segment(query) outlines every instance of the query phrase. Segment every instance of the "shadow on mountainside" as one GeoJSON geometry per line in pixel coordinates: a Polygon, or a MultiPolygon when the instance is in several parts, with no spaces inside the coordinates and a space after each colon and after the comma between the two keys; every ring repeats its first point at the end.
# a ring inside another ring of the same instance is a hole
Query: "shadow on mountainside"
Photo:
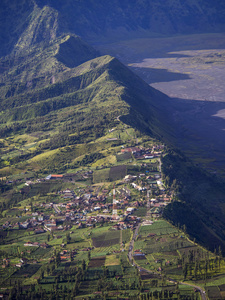
{"type": "Polygon", "coordinates": [[[191,79],[191,77],[187,74],[178,73],[174,72],[168,71],[168,69],[163,69],[151,68],[145,67],[147,68],[141,67],[141,68],[133,66],[130,66],[131,70],[138,73],[139,77],[140,76],[149,84],[157,83],[162,82],[167,82],[183,80],[191,79]]]}
{"type": "Polygon", "coordinates": [[[167,117],[173,128],[176,138],[176,146],[186,153],[187,153],[190,158],[194,158],[195,162],[205,163],[210,167],[224,170],[225,166],[225,158],[224,154],[225,142],[225,119],[224,115],[225,107],[225,103],[219,102],[192,100],[174,98],[169,100],[168,104],[167,117]]]}

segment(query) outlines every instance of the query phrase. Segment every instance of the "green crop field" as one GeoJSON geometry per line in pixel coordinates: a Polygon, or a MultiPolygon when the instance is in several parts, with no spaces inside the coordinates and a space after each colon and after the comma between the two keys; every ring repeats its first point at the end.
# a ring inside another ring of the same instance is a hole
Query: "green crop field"
{"type": "Polygon", "coordinates": [[[127,174],[127,169],[126,165],[122,165],[120,166],[115,166],[110,169],[109,175],[109,179],[112,181],[118,180],[124,178],[127,174]]]}
{"type": "Polygon", "coordinates": [[[106,182],[109,181],[109,175],[110,169],[101,169],[103,170],[98,170],[94,171],[93,180],[94,183],[106,182]]]}
{"type": "Polygon", "coordinates": [[[151,225],[142,226],[140,230],[140,234],[147,235],[151,233],[155,233],[156,235],[171,234],[175,234],[179,232],[178,229],[173,226],[167,222],[163,220],[158,220],[160,221],[155,222],[151,225]]]}
{"type": "Polygon", "coordinates": [[[130,152],[126,152],[128,153],[119,154],[116,156],[117,162],[119,162],[129,160],[133,157],[132,156],[130,152]]]}
{"type": "Polygon", "coordinates": [[[135,211],[135,215],[138,217],[142,217],[146,216],[147,209],[145,208],[147,207],[141,207],[137,208],[137,210],[135,211]]]}
{"type": "Polygon", "coordinates": [[[130,229],[124,229],[126,230],[122,230],[122,237],[123,243],[128,243],[129,242],[131,237],[131,233],[130,229]]]}
{"type": "Polygon", "coordinates": [[[109,231],[101,235],[92,237],[92,241],[94,246],[98,248],[101,247],[106,247],[114,245],[119,243],[120,239],[120,232],[118,231],[109,231]]]}

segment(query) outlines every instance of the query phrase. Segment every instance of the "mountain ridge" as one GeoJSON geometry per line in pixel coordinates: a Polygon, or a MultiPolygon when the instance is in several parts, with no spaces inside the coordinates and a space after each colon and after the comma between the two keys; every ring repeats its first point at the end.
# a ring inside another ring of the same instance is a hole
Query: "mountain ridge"
{"type": "MultiPolygon", "coordinates": [[[[65,72],[67,73],[74,74],[64,81],[62,80],[63,76],[63,73],[55,74],[55,81],[57,82],[41,89],[33,89],[12,95],[6,94],[5,99],[1,101],[1,108],[4,113],[0,116],[2,124],[10,121],[20,121],[29,119],[29,110],[31,114],[31,119],[35,116],[43,116],[52,110],[46,107],[52,106],[54,110],[61,107],[62,108],[67,107],[80,101],[75,95],[76,93],[80,94],[80,90],[87,90],[88,93],[84,100],[90,102],[92,97],[95,95],[101,99],[102,96],[98,95],[99,92],[97,86],[101,85],[101,80],[106,80],[110,82],[114,82],[119,86],[124,86],[122,87],[131,91],[120,95],[134,108],[145,114],[146,112],[146,108],[150,105],[157,107],[151,100],[149,103],[141,99],[145,97],[150,99],[152,97],[153,99],[159,96],[163,99],[163,95],[150,87],[119,62],[117,59],[109,56],[103,56],[86,63],[78,67],[78,74],[76,77],[76,68],[65,72]],[[62,98],[57,99],[61,94],[65,98],[68,94],[68,99],[62,103],[62,98]],[[139,98],[141,102],[139,102],[136,106],[134,98],[139,98]],[[79,75],[79,73],[82,68],[86,71],[79,75]],[[56,80],[59,75],[60,81],[56,80]],[[91,66],[95,66],[90,71],[91,66]],[[73,97],[78,100],[73,101],[73,97]],[[134,87],[131,84],[135,82],[134,87]],[[143,94],[142,98],[139,95],[143,94]]],[[[158,105],[159,110],[160,105],[158,105]]]]}

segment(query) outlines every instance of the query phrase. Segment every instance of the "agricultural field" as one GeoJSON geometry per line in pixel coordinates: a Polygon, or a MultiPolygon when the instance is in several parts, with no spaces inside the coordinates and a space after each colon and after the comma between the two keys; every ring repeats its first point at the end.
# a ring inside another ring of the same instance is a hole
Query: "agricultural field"
{"type": "Polygon", "coordinates": [[[132,158],[132,154],[130,152],[126,152],[128,153],[119,154],[116,156],[117,162],[123,162],[131,159],[132,158]]]}
{"type": "Polygon", "coordinates": [[[122,165],[118,166],[115,166],[110,169],[109,176],[109,180],[111,181],[115,181],[121,179],[123,179],[127,174],[127,169],[126,165],[122,165]]]}
{"type": "MultiPolygon", "coordinates": [[[[192,241],[188,237],[181,229],[176,228],[164,220],[157,220],[152,225],[140,226],[139,234],[134,244],[134,250],[142,252],[142,255],[134,255],[134,261],[142,270],[146,270],[148,272],[144,275],[144,279],[150,271],[150,274],[158,274],[162,277],[172,278],[178,281],[184,281],[191,285],[195,284],[200,286],[204,286],[209,299],[223,299],[225,284],[223,274],[225,266],[224,261],[221,257],[221,254],[213,254],[192,241]]],[[[187,296],[187,286],[181,286],[179,288],[181,292],[181,296],[184,292],[187,296]]],[[[191,295],[190,288],[189,291],[191,295]]]]}
{"type": "Polygon", "coordinates": [[[94,183],[97,183],[109,181],[109,175],[110,169],[108,168],[100,170],[98,170],[94,171],[93,180],[94,183]]]}
{"type": "MultiPolygon", "coordinates": [[[[114,230],[110,224],[93,228],[79,228],[76,224],[68,231],[50,234],[46,233],[37,235],[28,234],[27,241],[46,242],[51,246],[45,249],[40,247],[25,247],[19,242],[22,238],[24,230],[8,231],[7,239],[8,243],[14,242],[14,248],[6,245],[1,248],[3,257],[7,250],[10,262],[5,268],[1,270],[1,285],[17,284],[18,280],[22,280],[29,285],[38,281],[37,287],[44,289],[48,293],[52,293],[52,285],[56,283],[65,291],[74,294],[73,287],[76,283],[73,278],[79,278],[80,283],[75,299],[81,299],[82,295],[92,295],[93,290],[107,294],[110,299],[114,297],[113,290],[117,290],[124,297],[137,297],[137,290],[143,295],[154,297],[168,297],[176,299],[177,290],[182,297],[193,297],[193,288],[180,286],[165,281],[164,276],[168,276],[178,280],[183,280],[184,273],[181,268],[177,268],[178,260],[192,251],[199,252],[202,259],[208,252],[187,239],[184,233],[164,220],[159,219],[151,225],[141,226],[136,240],[134,244],[134,250],[139,249],[145,254],[140,257],[133,255],[135,263],[141,270],[131,264],[128,259],[127,246],[122,252],[120,243],[122,238],[123,243],[128,245],[133,234],[130,229],[114,230]],[[16,260],[12,258],[19,252],[30,261],[31,256],[33,263],[27,263],[19,268],[12,265],[15,263],[20,264],[20,259],[16,260]]],[[[208,295],[222,295],[223,283],[214,284],[214,288],[209,286],[208,295]]],[[[194,299],[199,299],[196,293],[194,299]]],[[[210,253],[209,258],[214,257],[210,253]]],[[[225,263],[221,262],[221,267],[225,263]]]]}
{"type": "Polygon", "coordinates": [[[94,247],[98,248],[103,247],[113,246],[114,245],[119,244],[120,240],[120,231],[109,231],[109,230],[104,233],[99,235],[93,235],[92,240],[94,247]]]}
{"type": "Polygon", "coordinates": [[[91,268],[96,268],[101,267],[105,265],[105,261],[106,257],[104,256],[98,256],[100,257],[92,258],[90,261],[88,267],[91,268]]]}

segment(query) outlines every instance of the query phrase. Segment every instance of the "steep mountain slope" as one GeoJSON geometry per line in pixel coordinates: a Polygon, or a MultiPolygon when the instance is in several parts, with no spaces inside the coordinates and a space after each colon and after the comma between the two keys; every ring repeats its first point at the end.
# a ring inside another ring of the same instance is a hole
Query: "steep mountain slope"
{"type": "MultiPolygon", "coordinates": [[[[134,119],[130,118],[134,124],[140,127],[140,122],[146,122],[145,129],[151,125],[152,130],[160,132],[160,118],[157,114],[161,107],[156,102],[166,98],[162,94],[151,88],[116,60],[110,57],[102,57],[89,61],[98,56],[97,52],[74,34],[65,34],[59,35],[59,14],[56,9],[48,6],[38,5],[33,1],[33,10],[28,17],[29,21],[26,27],[18,39],[11,53],[0,59],[1,69],[0,80],[1,113],[0,117],[2,137],[10,132],[20,130],[32,132],[37,130],[51,130],[59,126],[61,128],[65,127],[65,109],[73,108],[70,113],[75,113],[79,104],[81,112],[88,102],[88,114],[98,110],[102,103],[110,99],[106,107],[106,113],[112,116],[106,120],[115,118],[119,115],[118,106],[126,107],[126,113],[136,110],[144,115],[140,118],[134,119]],[[115,108],[118,111],[117,115],[112,112],[115,108]],[[57,117],[58,125],[54,123],[57,117]],[[140,121],[143,117],[146,121],[140,121]],[[117,99],[122,101],[117,103],[117,99]],[[112,104],[114,109],[111,109],[112,104]]],[[[83,123],[92,124],[91,117],[85,115],[83,123]]],[[[69,123],[79,124],[79,128],[83,127],[82,122],[75,119],[69,123]]],[[[18,8],[13,0],[12,10],[18,8]]],[[[100,114],[95,119],[94,123],[99,122],[100,114]]],[[[101,117],[105,117],[102,110],[101,117]]],[[[17,25],[20,23],[17,17],[17,25]]],[[[78,114],[84,115],[84,112],[78,114]]]]}
{"type": "Polygon", "coordinates": [[[165,181],[169,186],[173,184],[176,188],[177,200],[166,207],[164,211],[164,217],[165,217],[177,226],[183,227],[184,225],[187,233],[194,237],[199,242],[208,247],[212,252],[220,246],[225,254],[225,233],[224,228],[225,224],[224,219],[224,195],[225,193],[224,182],[219,180],[212,175],[205,172],[196,166],[180,152],[176,151],[170,151],[162,160],[162,171],[164,175],[165,181]]]}
{"type": "Polygon", "coordinates": [[[35,44],[30,48],[17,50],[18,46],[16,46],[14,52],[6,57],[1,59],[0,62],[3,71],[0,77],[1,85],[3,86],[0,93],[2,97],[8,98],[25,91],[32,90],[35,88],[46,86],[55,81],[54,76],[60,72],[67,70],[71,66],[76,66],[89,59],[91,59],[97,56],[97,52],[92,48],[75,36],[66,35],[60,37],[49,43],[47,47],[40,44],[35,44]]]}
{"type": "Polygon", "coordinates": [[[97,1],[85,0],[87,1],[59,0],[46,0],[44,1],[36,0],[39,5],[47,4],[55,8],[59,13],[60,24],[71,31],[75,32],[83,37],[93,40],[93,34],[101,39],[103,35],[117,38],[122,36],[147,33],[166,34],[170,34],[200,32],[208,32],[223,31],[225,27],[224,17],[225,15],[225,5],[223,1],[218,0],[214,1],[208,0],[188,0],[184,1],[180,0],[171,0],[167,1],[159,0],[141,0],[132,1],[128,0],[120,1],[116,0],[108,1],[101,0],[97,1]]]}

